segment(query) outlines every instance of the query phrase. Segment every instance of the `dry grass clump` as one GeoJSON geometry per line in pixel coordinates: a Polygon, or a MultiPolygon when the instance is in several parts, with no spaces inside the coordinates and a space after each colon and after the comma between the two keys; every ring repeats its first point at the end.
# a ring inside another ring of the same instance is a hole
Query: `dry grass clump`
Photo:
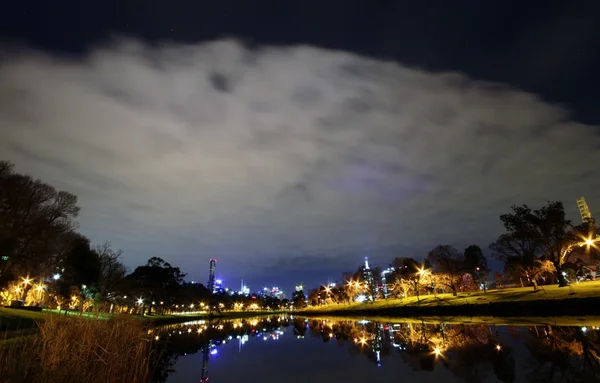
{"type": "Polygon", "coordinates": [[[108,383],[115,382],[148,383],[151,377],[153,353],[151,337],[138,321],[117,319],[106,321],[95,321],[78,318],[64,318],[50,317],[39,325],[39,335],[16,340],[12,339],[0,344],[0,383],[26,382],[31,383],[63,383],[80,382],[93,383],[97,382],[108,383]]]}

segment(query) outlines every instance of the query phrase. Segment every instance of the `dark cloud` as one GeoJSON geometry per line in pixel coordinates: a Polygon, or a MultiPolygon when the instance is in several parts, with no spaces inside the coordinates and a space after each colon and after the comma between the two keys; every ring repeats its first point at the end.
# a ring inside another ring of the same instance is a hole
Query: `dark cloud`
{"type": "Polygon", "coordinates": [[[474,81],[459,73],[431,73],[354,55],[308,47],[266,47],[250,50],[231,39],[196,45],[147,46],[128,39],[94,51],[81,62],[34,54],[8,55],[0,69],[0,156],[16,163],[18,169],[78,194],[82,208],[80,228],[96,242],[107,240],[124,249],[127,262],[132,266],[158,255],[185,269],[193,279],[203,281],[209,257],[219,258],[219,270],[227,280],[243,278],[258,285],[267,277],[281,279],[281,283],[311,282],[310,270],[325,270],[336,279],[343,270],[354,270],[366,255],[383,265],[397,255],[421,256],[437,244],[449,243],[461,248],[476,242],[484,247],[501,231],[498,217],[514,203],[544,204],[546,200],[564,199],[571,219],[578,220],[574,198],[585,195],[595,213],[600,205],[600,181],[597,175],[599,128],[571,121],[565,111],[509,86],[474,81]]]}

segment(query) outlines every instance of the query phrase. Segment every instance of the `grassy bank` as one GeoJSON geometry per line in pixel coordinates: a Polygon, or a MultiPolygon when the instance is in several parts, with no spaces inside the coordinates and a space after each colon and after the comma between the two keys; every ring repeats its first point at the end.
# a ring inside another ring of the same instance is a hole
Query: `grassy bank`
{"type": "Polygon", "coordinates": [[[37,335],[15,339],[0,343],[0,382],[31,382],[35,383],[58,382],[135,382],[148,382],[151,377],[154,355],[152,339],[139,321],[131,320],[117,320],[93,321],[82,318],[49,316],[39,324],[39,331],[37,335]]]}
{"type": "Polygon", "coordinates": [[[126,319],[137,320],[147,324],[169,324],[203,319],[214,318],[232,319],[256,316],[275,315],[282,312],[268,311],[236,311],[210,314],[206,313],[183,314],[177,315],[151,315],[147,316],[123,314],[110,314],[102,313],[97,316],[92,313],[82,313],[81,315],[77,312],[59,312],[55,310],[46,310],[39,312],[0,307],[0,332],[5,331],[13,331],[27,329],[36,328],[37,324],[53,317],[77,317],[87,319],[99,319],[103,320],[118,319],[126,319]]]}
{"type": "Polygon", "coordinates": [[[530,287],[493,290],[486,292],[462,293],[457,296],[450,294],[426,295],[419,298],[415,296],[402,299],[380,300],[370,303],[333,304],[299,310],[294,313],[309,315],[329,314],[344,315],[375,315],[408,317],[415,316],[489,316],[512,317],[535,316],[562,316],[600,315],[600,281],[582,283],[567,287],[560,288],[556,285],[546,286],[539,290],[535,291],[530,287]]]}

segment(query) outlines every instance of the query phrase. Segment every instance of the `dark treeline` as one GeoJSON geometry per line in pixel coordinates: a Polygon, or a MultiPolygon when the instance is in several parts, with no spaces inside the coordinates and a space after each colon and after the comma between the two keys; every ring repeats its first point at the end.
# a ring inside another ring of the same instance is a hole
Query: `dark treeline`
{"type": "Polygon", "coordinates": [[[503,273],[497,272],[492,273],[488,265],[488,260],[479,245],[472,245],[461,251],[450,245],[438,245],[426,254],[422,261],[409,257],[396,257],[386,269],[359,267],[356,272],[342,274],[343,283],[311,289],[305,301],[303,292],[297,292],[292,299],[295,307],[315,306],[333,303],[349,303],[359,298],[367,301],[388,298],[419,297],[423,294],[451,293],[456,296],[461,292],[476,291],[509,286],[531,286],[536,290],[539,285],[557,283],[561,286],[567,286],[570,282],[593,279],[600,260],[598,248],[598,229],[594,221],[590,220],[578,225],[567,219],[562,202],[552,201],[538,209],[532,209],[526,205],[512,206],[511,212],[499,216],[505,230],[489,247],[491,256],[505,264],[503,273]]]}
{"type": "Polygon", "coordinates": [[[201,284],[185,282],[186,273],[160,258],[154,257],[130,272],[122,263],[122,251],[112,248],[109,242],[93,246],[88,238],[77,231],[78,227],[76,219],[80,210],[77,204],[77,197],[69,192],[58,190],[52,186],[26,175],[15,172],[12,162],[0,161],[0,306],[13,304],[85,311],[143,314],[206,310],[279,309],[286,303],[270,297],[243,296],[224,294],[212,294],[201,284]]]}

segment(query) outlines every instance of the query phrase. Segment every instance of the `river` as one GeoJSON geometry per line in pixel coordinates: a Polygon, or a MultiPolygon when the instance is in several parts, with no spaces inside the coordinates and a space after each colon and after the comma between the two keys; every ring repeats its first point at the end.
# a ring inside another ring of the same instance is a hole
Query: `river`
{"type": "Polygon", "coordinates": [[[494,324],[465,324],[428,320],[377,319],[309,318],[282,315],[266,318],[249,318],[236,320],[200,321],[162,327],[155,330],[157,344],[165,350],[153,382],[223,382],[303,383],[372,382],[382,383],[393,382],[470,382],[474,383],[497,382],[600,382],[600,326],[600,318],[585,318],[581,319],[547,318],[533,323],[525,319],[505,323],[522,323],[517,325],[494,324]]]}

